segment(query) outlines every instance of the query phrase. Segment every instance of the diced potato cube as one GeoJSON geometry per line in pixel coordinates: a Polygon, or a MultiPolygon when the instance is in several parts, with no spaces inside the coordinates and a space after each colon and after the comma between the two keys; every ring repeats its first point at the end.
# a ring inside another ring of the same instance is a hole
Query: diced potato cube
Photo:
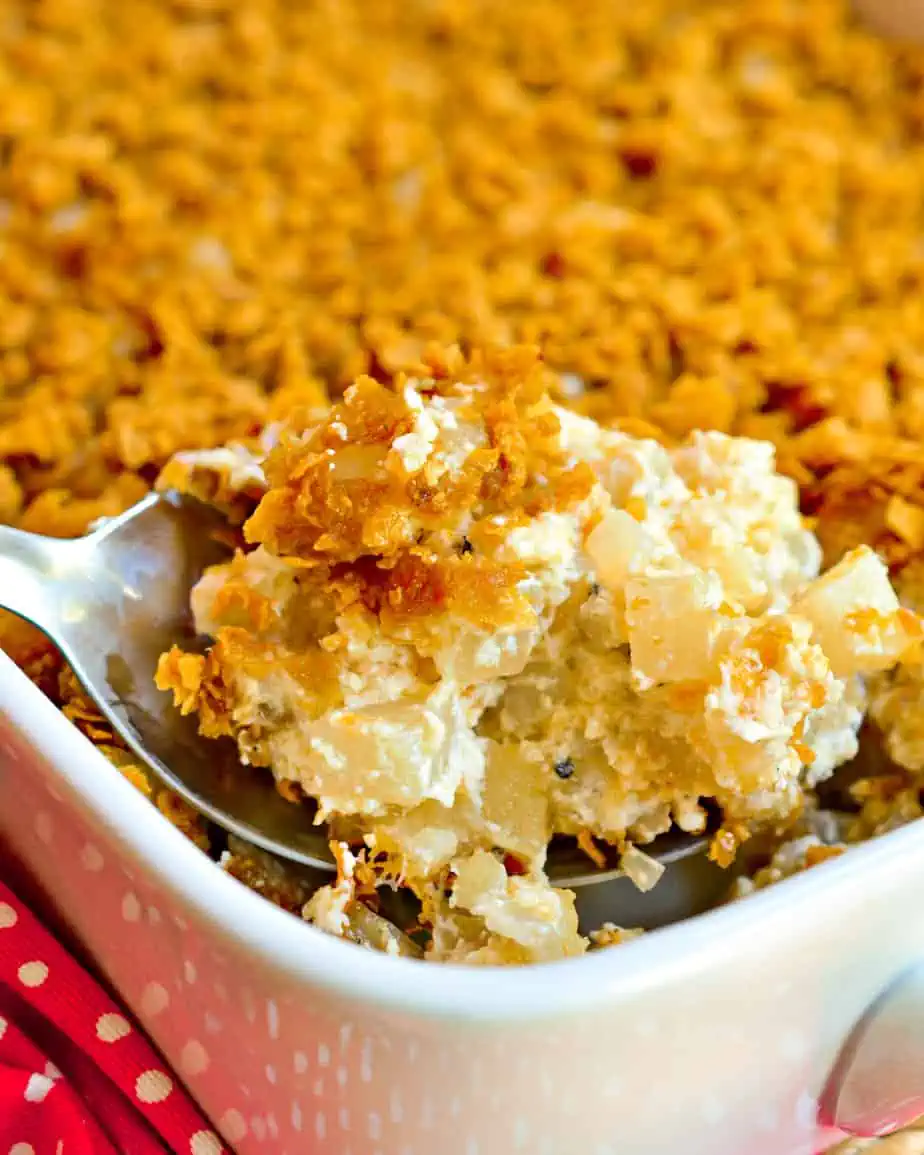
{"type": "Polygon", "coordinates": [[[705,678],[713,668],[716,643],[725,630],[729,619],[718,612],[723,600],[721,583],[715,575],[696,570],[684,573],[666,572],[635,577],[628,582],[626,589],[626,610],[633,675],[642,687],[657,683],[684,681],[705,678]]]}
{"type": "Polygon", "coordinates": [[[489,633],[473,630],[454,639],[453,644],[434,655],[435,664],[442,675],[460,684],[473,684],[516,675],[522,671],[537,640],[538,630],[503,630],[499,629],[489,633]]]}
{"type": "Polygon", "coordinates": [[[489,931],[512,940],[528,950],[535,961],[582,953],[586,943],[578,936],[578,922],[572,892],[550,888],[544,879],[536,879],[525,876],[508,878],[503,866],[488,852],[480,849],[467,858],[454,860],[453,867],[456,877],[450,902],[453,907],[461,907],[482,918],[489,931]]]}
{"type": "Polygon", "coordinates": [[[602,585],[614,592],[620,592],[624,587],[634,562],[650,552],[651,542],[649,535],[638,522],[623,510],[610,509],[586,538],[585,549],[595,568],[597,579],[602,585]]]}
{"type": "Polygon", "coordinates": [[[478,913],[493,900],[501,899],[507,895],[508,878],[503,865],[490,852],[478,850],[469,856],[453,862],[452,867],[455,877],[451,902],[453,906],[460,907],[478,913]]]}
{"type": "Polygon", "coordinates": [[[461,719],[434,708],[432,702],[399,702],[348,710],[334,710],[309,726],[304,739],[308,757],[303,756],[301,778],[306,791],[320,798],[324,809],[347,813],[378,814],[391,805],[407,808],[430,797],[450,807],[463,777],[476,789],[480,784],[484,758],[479,741],[461,719]]]}
{"type": "Polygon", "coordinates": [[[483,811],[486,822],[497,845],[518,855],[531,862],[543,856],[550,837],[549,818],[548,768],[528,760],[512,743],[503,746],[492,743],[488,752],[483,795],[483,811]]]}
{"type": "Polygon", "coordinates": [[[366,844],[374,854],[383,852],[400,859],[411,876],[427,877],[435,874],[446,865],[458,851],[459,845],[471,836],[468,809],[458,803],[450,809],[432,800],[427,800],[410,811],[386,817],[365,836],[366,844]]]}
{"type": "Polygon", "coordinates": [[[862,546],[849,553],[828,572],[811,583],[793,604],[793,611],[807,618],[813,627],[813,638],[824,652],[835,674],[844,677],[886,669],[897,661],[921,632],[919,620],[909,611],[901,609],[884,564],[870,548],[862,546]]]}

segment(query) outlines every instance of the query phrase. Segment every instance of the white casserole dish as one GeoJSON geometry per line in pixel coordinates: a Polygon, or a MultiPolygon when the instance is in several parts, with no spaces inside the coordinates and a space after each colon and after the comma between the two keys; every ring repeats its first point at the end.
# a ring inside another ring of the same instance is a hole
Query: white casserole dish
{"type": "MultiPolygon", "coordinates": [[[[813,1155],[843,1134],[818,1123],[818,1101],[845,1040],[876,999],[924,955],[924,826],[911,826],[749,899],[623,946],[565,963],[498,971],[429,965],[368,953],[302,924],[221,872],[133,789],[7,658],[0,654],[0,840],[48,896],[239,1155],[513,1155],[813,1155]]],[[[924,1031],[912,1030],[911,1042],[863,1044],[886,1088],[911,1080],[901,1117],[924,1111],[924,1062],[914,1071],[908,1045],[924,1048],[924,1031]]],[[[858,1093],[878,1094],[867,1078],[858,1093]]],[[[911,1022],[904,1006],[892,1019],[911,1022]]]]}

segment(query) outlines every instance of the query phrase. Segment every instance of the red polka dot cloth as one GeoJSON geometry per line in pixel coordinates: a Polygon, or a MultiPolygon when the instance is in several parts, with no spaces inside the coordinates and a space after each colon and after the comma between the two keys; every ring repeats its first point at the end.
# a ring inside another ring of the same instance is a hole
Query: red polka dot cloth
{"type": "Polygon", "coordinates": [[[231,1155],[138,1028],[95,981],[40,924],[18,898],[0,882],[0,1155],[231,1155]]]}

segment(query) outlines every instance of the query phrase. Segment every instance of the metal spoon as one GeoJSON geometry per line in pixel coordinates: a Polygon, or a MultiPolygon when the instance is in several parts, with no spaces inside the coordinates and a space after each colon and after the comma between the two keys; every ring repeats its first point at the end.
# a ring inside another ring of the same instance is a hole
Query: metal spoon
{"type": "MultiPolygon", "coordinates": [[[[191,627],[190,590],[206,567],[227,558],[229,550],[219,533],[228,527],[217,512],[197,502],[153,494],[82,538],[60,540],[0,526],[0,606],[37,626],[57,646],[104,717],[142,763],[167,786],[226,831],[283,858],[328,872],[333,869],[324,826],[312,825],[311,810],[282,799],[268,775],[241,767],[233,742],[200,738],[195,717],[184,717],[153,683],[158,657],[176,642],[188,650],[198,644],[191,627]]],[[[580,887],[623,878],[615,855],[605,869],[595,870],[576,848],[552,846],[547,871],[556,884],[580,887]]],[[[683,835],[667,835],[646,850],[665,865],[698,856],[707,840],[683,835]]]]}

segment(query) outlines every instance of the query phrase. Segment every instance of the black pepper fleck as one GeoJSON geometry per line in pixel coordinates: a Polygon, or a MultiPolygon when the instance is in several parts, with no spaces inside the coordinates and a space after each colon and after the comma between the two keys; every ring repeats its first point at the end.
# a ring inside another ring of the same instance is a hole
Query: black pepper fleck
{"type": "Polygon", "coordinates": [[[474,547],[467,537],[463,537],[458,549],[459,554],[463,556],[474,552],[474,547]]]}
{"type": "Polygon", "coordinates": [[[555,762],[554,767],[555,773],[560,779],[565,780],[569,778],[573,775],[575,768],[573,760],[569,757],[555,762]]]}

